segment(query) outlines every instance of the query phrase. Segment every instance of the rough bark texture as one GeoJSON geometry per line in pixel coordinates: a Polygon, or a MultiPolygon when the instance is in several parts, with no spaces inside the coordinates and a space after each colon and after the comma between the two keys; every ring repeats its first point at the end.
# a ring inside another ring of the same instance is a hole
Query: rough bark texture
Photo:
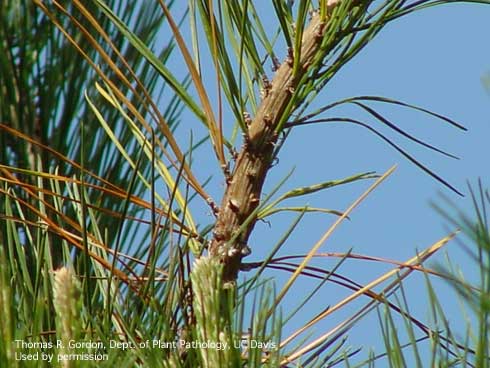
{"type": "Polygon", "coordinates": [[[271,84],[271,88],[267,91],[255,116],[249,126],[248,132],[244,137],[244,143],[239,153],[232,173],[227,183],[227,187],[221,204],[210,247],[210,256],[219,257],[224,266],[223,282],[233,282],[237,277],[242,259],[248,252],[247,241],[256,221],[253,217],[240,234],[239,232],[244,222],[253,212],[259,204],[264,181],[271,164],[272,154],[277,136],[273,133],[290,101],[299,80],[307,71],[318,51],[324,32],[326,23],[321,21],[317,13],[312,18],[309,25],[304,31],[300,59],[300,71],[297,76],[293,77],[293,60],[291,55],[282,63],[276,72],[271,84]]]}

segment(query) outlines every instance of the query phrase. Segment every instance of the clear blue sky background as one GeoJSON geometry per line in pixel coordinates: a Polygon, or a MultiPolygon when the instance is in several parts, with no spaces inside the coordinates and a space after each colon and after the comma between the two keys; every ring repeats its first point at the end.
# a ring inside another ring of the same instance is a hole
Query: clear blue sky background
{"type": "MultiPolygon", "coordinates": [[[[444,114],[470,129],[465,133],[446,125],[440,121],[404,108],[375,105],[401,127],[414,135],[458,156],[461,160],[452,160],[413,144],[391,132],[369,117],[373,124],[464,193],[468,194],[466,183],[481,177],[485,185],[490,186],[490,171],[488,166],[490,129],[490,98],[481,80],[490,70],[490,48],[487,43],[490,32],[490,6],[463,4],[456,4],[428,9],[395,21],[386,27],[377,38],[341,71],[318,98],[315,106],[322,106],[336,100],[357,95],[378,95],[398,99],[444,114]]],[[[336,124],[303,127],[294,130],[280,155],[280,161],[267,179],[266,193],[295,166],[294,174],[283,190],[322,182],[368,171],[383,172],[396,163],[397,171],[367,199],[320,249],[326,252],[345,252],[351,248],[356,253],[382,257],[403,261],[415,255],[416,249],[424,249],[449,233],[451,226],[430,207],[430,201],[443,205],[440,193],[447,196],[463,209],[471,211],[470,197],[461,198],[427,175],[370,132],[357,126],[336,124]]],[[[281,255],[306,253],[335,220],[331,215],[310,214],[281,251],[281,255]]],[[[290,203],[344,210],[368,187],[368,181],[312,195],[290,203]]],[[[276,215],[270,218],[270,225],[259,223],[250,241],[254,253],[247,261],[262,259],[294,218],[288,215],[276,215]]],[[[332,305],[349,292],[335,286],[327,286],[290,324],[291,331],[328,305],[332,305]]],[[[349,260],[337,271],[364,285],[390,268],[385,265],[349,260]]],[[[423,277],[414,275],[405,285],[412,313],[423,321],[427,321],[429,314],[423,277]]],[[[382,347],[381,334],[375,334],[378,324],[374,314],[350,334],[352,344],[382,347]]],[[[452,292],[442,283],[437,283],[440,297],[453,324],[463,332],[462,314],[452,292]]],[[[450,255],[468,277],[475,277],[472,263],[454,241],[447,248],[450,255]]],[[[299,294],[315,285],[310,280],[301,279],[294,292],[284,304],[284,314],[297,305],[299,294]]],[[[320,334],[348,314],[345,310],[315,330],[320,334]]],[[[340,114],[360,119],[368,116],[353,108],[335,110],[340,114]]],[[[218,198],[223,185],[217,177],[209,188],[218,198]]],[[[275,277],[279,286],[290,274],[274,271],[268,274],[275,277]]],[[[329,269],[335,264],[335,260],[323,260],[315,263],[329,269]]],[[[198,169],[205,178],[209,168],[200,161],[198,169]]],[[[444,263],[444,254],[440,254],[428,264],[444,263]]]]}

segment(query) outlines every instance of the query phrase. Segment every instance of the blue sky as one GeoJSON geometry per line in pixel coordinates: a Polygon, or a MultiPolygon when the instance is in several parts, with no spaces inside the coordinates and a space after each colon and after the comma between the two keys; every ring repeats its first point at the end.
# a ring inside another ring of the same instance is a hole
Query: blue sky
{"type": "MultiPolygon", "coordinates": [[[[361,95],[377,95],[401,100],[445,115],[466,126],[469,132],[463,132],[426,115],[403,108],[373,104],[391,120],[410,133],[460,157],[460,160],[453,160],[414,144],[386,129],[372,119],[366,120],[393,139],[422,162],[464,193],[468,193],[466,182],[482,178],[484,185],[490,186],[490,171],[488,166],[490,127],[490,97],[481,80],[490,70],[490,48],[487,43],[490,32],[490,7],[476,4],[453,4],[424,10],[393,22],[334,78],[319,96],[314,106],[318,107],[343,98],[361,95]]],[[[294,166],[294,173],[281,191],[340,178],[367,171],[382,173],[395,164],[399,167],[352,215],[320,249],[325,252],[345,252],[352,248],[352,252],[404,261],[414,256],[417,249],[422,250],[448,234],[453,228],[431,208],[430,203],[444,204],[440,194],[447,196],[463,209],[471,211],[470,197],[461,198],[423,172],[370,132],[356,126],[336,124],[301,127],[294,130],[282,150],[279,163],[270,173],[264,190],[267,194],[294,166]]],[[[335,220],[331,215],[308,214],[298,230],[283,247],[280,255],[306,253],[335,220]]],[[[325,191],[290,203],[344,210],[368,187],[368,181],[325,191]]],[[[262,259],[292,221],[293,216],[279,214],[270,218],[270,224],[259,223],[249,242],[254,252],[247,261],[262,259]]],[[[388,266],[348,260],[338,272],[364,285],[388,270],[388,266]]],[[[317,296],[290,325],[291,330],[329,304],[334,304],[345,293],[339,286],[323,288],[317,296]]],[[[405,285],[414,315],[425,322],[428,317],[425,286],[422,276],[413,276],[405,285]]],[[[381,347],[381,335],[373,335],[377,324],[374,313],[351,337],[352,344],[381,347]]],[[[453,324],[463,332],[460,310],[454,296],[444,283],[437,283],[438,293],[453,324]]],[[[473,265],[455,241],[446,248],[454,262],[459,264],[466,276],[474,278],[473,265]]],[[[301,279],[294,292],[284,304],[284,313],[293,308],[298,300],[297,294],[315,285],[309,280],[301,279]]],[[[343,108],[335,111],[340,115],[364,119],[368,116],[353,108],[343,108]]],[[[321,326],[318,333],[339,321],[345,310],[321,326]]],[[[289,275],[277,270],[268,274],[275,277],[279,284],[289,275]]],[[[328,269],[335,265],[335,260],[323,260],[315,263],[328,269]]],[[[218,194],[223,188],[217,178],[210,190],[218,194]]],[[[445,255],[441,253],[428,264],[444,263],[445,255]]],[[[205,174],[208,167],[204,165],[199,168],[205,174]]]]}
{"type": "MultiPolygon", "coordinates": [[[[444,114],[466,126],[469,132],[462,132],[432,118],[401,108],[387,108],[377,104],[392,120],[414,135],[458,156],[461,160],[452,160],[422,148],[390,133],[408,151],[467,195],[466,180],[474,182],[480,176],[485,184],[490,186],[490,171],[488,166],[490,127],[490,98],[480,80],[490,69],[490,49],[487,44],[487,36],[490,32],[490,7],[461,4],[425,10],[394,22],[390,25],[328,85],[317,102],[323,104],[353,95],[378,95],[398,99],[444,114]]],[[[293,166],[297,167],[288,185],[292,187],[307,185],[371,170],[381,173],[394,164],[398,165],[396,172],[384,183],[353,213],[351,221],[345,222],[322,248],[323,251],[342,252],[352,248],[353,252],[403,261],[415,255],[415,249],[423,249],[446,235],[451,227],[430,207],[430,201],[443,205],[440,194],[448,196],[463,209],[471,210],[470,197],[461,198],[424,173],[375,136],[359,127],[338,125],[334,126],[313,126],[300,128],[293,132],[280,157],[280,164],[269,178],[269,183],[273,183],[293,166]]],[[[322,215],[311,215],[283,250],[282,254],[305,253],[334,220],[322,215]]],[[[309,204],[343,210],[368,186],[364,183],[351,185],[340,190],[332,189],[308,198],[309,204]]],[[[367,264],[363,261],[349,261],[340,269],[341,273],[363,284],[382,274],[388,267],[367,264]]],[[[406,283],[407,294],[412,298],[411,309],[417,317],[426,320],[428,316],[426,292],[422,277],[417,276],[406,283]]],[[[462,327],[461,314],[454,296],[443,283],[438,283],[440,296],[454,325],[462,327]]],[[[351,337],[351,342],[379,347],[381,342],[371,335],[377,321],[368,319],[351,337]]],[[[472,277],[472,264],[455,241],[447,247],[452,260],[460,265],[465,275],[472,277]]],[[[305,310],[317,310],[320,305],[334,303],[339,287],[326,289],[322,297],[305,310]]],[[[254,238],[262,244],[283,219],[279,215],[272,219],[272,229],[259,225],[254,238]]],[[[352,117],[367,116],[350,109],[344,111],[352,117]]],[[[442,252],[431,262],[445,263],[442,252]]],[[[317,263],[331,266],[334,262],[324,261],[317,263]]],[[[377,122],[372,124],[387,133],[377,122]]]]}

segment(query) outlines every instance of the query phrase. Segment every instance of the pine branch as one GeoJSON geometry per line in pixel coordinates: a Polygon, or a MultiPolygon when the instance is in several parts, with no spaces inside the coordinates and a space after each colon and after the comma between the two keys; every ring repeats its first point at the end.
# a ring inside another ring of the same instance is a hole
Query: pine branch
{"type": "Polygon", "coordinates": [[[309,67],[318,56],[318,52],[327,52],[319,49],[328,24],[328,15],[322,20],[319,12],[313,15],[309,25],[303,33],[298,72],[294,73],[293,67],[295,55],[291,48],[287,57],[277,70],[269,88],[266,92],[256,115],[248,126],[248,130],[244,135],[244,143],[238,155],[233,172],[227,179],[227,187],[221,204],[210,247],[210,257],[219,257],[224,266],[223,283],[233,282],[237,278],[242,258],[250,252],[247,242],[257,220],[254,210],[258,207],[264,182],[271,165],[274,147],[278,136],[277,132],[283,119],[284,114],[288,112],[288,107],[293,101],[295,90],[304,75],[309,72],[309,67]]]}

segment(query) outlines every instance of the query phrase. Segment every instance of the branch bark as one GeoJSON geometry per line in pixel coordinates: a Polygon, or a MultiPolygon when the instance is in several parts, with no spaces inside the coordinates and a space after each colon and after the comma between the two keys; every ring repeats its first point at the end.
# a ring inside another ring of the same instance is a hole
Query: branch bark
{"type": "Polygon", "coordinates": [[[211,257],[218,257],[224,265],[223,282],[227,283],[235,281],[238,275],[242,258],[249,253],[247,243],[257,219],[252,217],[245,226],[244,223],[252,214],[259,204],[263,185],[267,174],[270,168],[274,146],[278,138],[275,130],[292,98],[298,84],[319,52],[321,43],[327,24],[327,20],[321,20],[319,14],[314,14],[303,35],[299,66],[299,72],[293,77],[293,57],[298,57],[290,50],[289,55],[276,72],[272,81],[271,86],[264,98],[244,137],[244,143],[237,158],[234,169],[227,183],[226,189],[217,218],[209,251],[211,257]],[[245,228],[240,231],[243,224],[245,228]]]}

